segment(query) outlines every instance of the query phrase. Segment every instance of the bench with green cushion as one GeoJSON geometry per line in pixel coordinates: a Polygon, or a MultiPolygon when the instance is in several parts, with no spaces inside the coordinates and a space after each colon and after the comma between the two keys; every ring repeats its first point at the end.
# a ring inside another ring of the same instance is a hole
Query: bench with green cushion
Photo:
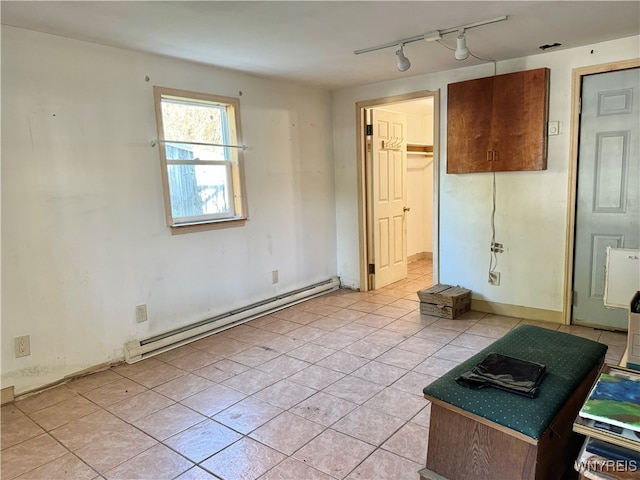
{"type": "Polygon", "coordinates": [[[551,461],[560,461],[559,452],[568,446],[573,421],[603,362],[607,346],[594,341],[568,334],[530,325],[521,325],[423,389],[424,397],[432,402],[431,424],[426,468],[448,478],[503,478],[506,467],[518,478],[552,478],[561,476],[548,471],[551,461]],[[457,384],[454,379],[480,362],[490,351],[546,365],[546,372],[537,397],[531,398],[493,388],[474,390],[457,384]],[[464,454],[466,448],[475,449],[475,455],[464,454]],[[459,458],[446,451],[454,449],[459,458]]]}

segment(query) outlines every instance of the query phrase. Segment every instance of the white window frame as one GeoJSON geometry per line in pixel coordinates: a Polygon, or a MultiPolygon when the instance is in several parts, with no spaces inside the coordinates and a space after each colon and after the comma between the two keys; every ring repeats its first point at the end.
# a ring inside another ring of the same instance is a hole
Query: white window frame
{"type": "Polygon", "coordinates": [[[163,191],[165,214],[167,226],[171,228],[172,233],[182,233],[243,225],[247,218],[243,163],[243,149],[241,145],[240,122],[240,103],[238,98],[154,86],[154,98],[163,191]],[[199,145],[208,145],[204,143],[200,143],[173,138],[165,138],[162,110],[162,100],[182,101],[187,103],[216,105],[225,109],[227,121],[228,144],[225,148],[228,155],[228,160],[177,160],[167,159],[165,147],[167,143],[181,143],[199,145]],[[172,212],[170,188],[168,169],[170,165],[221,165],[227,168],[227,184],[229,191],[230,213],[209,214],[191,217],[174,217],[172,212]]]}

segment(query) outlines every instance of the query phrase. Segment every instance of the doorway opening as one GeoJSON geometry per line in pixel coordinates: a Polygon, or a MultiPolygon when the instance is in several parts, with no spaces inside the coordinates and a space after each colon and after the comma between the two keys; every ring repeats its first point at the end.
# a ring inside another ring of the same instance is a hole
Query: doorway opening
{"type": "Polygon", "coordinates": [[[564,303],[565,323],[616,330],[627,330],[627,313],[619,309],[604,308],[607,248],[638,248],[637,217],[638,199],[638,144],[627,140],[637,136],[638,124],[631,121],[637,117],[637,92],[634,106],[632,90],[637,88],[637,70],[640,65],[640,59],[581,68],[573,70],[573,87],[571,133],[571,161],[569,169],[569,188],[568,219],[564,303]],[[635,77],[627,78],[625,71],[631,73],[636,69],[635,77]]]}
{"type": "Polygon", "coordinates": [[[422,91],[413,93],[370,100],[356,103],[358,142],[358,203],[359,225],[360,291],[375,290],[402,281],[405,287],[412,289],[419,285],[411,285],[411,279],[420,277],[423,283],[426,275],[435,284],[439,278],[438,232],[439,220],[439,170],[438,166],[439,114],[439,92],[422,91]],[[375,201],[382,181],[389,189],[390,197],[395,198],[398,210],[387,217],[382,212],[387,206],[375,201]],[[396,268],[391,278],[385,271],[385,265],[394,263],[398,264],[404,262],[404,270],[396,268]],[[388,115],[404,117],[402,121],[387,120],[388,115]],[[402,175],[394,173],[394,168],[399,168],[402,175]],[[378,139],[377,145],[372,141],[378,139]]]}

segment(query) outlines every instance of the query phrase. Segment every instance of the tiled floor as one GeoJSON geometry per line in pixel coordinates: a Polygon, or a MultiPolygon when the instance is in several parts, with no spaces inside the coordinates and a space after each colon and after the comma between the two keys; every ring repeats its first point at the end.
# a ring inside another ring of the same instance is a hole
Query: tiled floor
{"type": "MultiPolygon", "coordinates": [[[[421,392],[425,385],[521,323],[521,319],[471,312],[454,321],[420,315],[416,291],[432,283],[430,261],[412,262],[408,279],[373,293],[338,291],[264,317],[135,364],[124,364],[96,373],[2,407],[1,442],[1,475],[3,479],[216,479],[336,479],[418,480],[417,471],[425,465],[430,409],[421,392]]],[[[624,352],[625,335],[577,327],[547,326],[610,344],[607,362],[616,364],[624,352]]]]}

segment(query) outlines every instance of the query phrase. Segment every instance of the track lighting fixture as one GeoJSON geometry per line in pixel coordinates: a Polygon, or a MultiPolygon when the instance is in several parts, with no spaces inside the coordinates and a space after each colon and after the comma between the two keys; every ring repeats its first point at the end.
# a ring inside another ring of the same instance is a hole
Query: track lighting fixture
{"type": "Polygon", "coordinates": [[[505,15],[500,17],[441,30],[435,30],[419,35],[381,45],[354,51],[354,54],[358,55],[392,47],[398,47],[395,53],[397,60],[397,67],[399,71],[403,72],[409,69],[411,64],[404,54],[404,46],[409,43],[420,41],[437,42],[454,51],[454,56],[456,60],[466,60],[470,55],[477,59],[486,60],[472,54],[467,46],[466,41],[465,31],[472,28],[506,20],[509,18],[505,15]],[[448,34],[458,32],[456,43],[456,48],[451,47],[442,42],[442,36],[448,34]]]}
{"type": "Polygon", "coordinates": [[[408,58],[404,54],[403,47],[404,49],[404,44],[400,44],[398,49],[395,53],[397,60],[397,67],[400,72],[404,72],[410,68],[411,64],[408,58]]]}
{"type": "Polygon", "coordinates": [[[464,30],[460,30],[457,39],[457,45],[454,54],[455,59],[459,61],[467,59],[469,56],[469,49],[467,48],[465,35],[464,34],[464,30]]]}

